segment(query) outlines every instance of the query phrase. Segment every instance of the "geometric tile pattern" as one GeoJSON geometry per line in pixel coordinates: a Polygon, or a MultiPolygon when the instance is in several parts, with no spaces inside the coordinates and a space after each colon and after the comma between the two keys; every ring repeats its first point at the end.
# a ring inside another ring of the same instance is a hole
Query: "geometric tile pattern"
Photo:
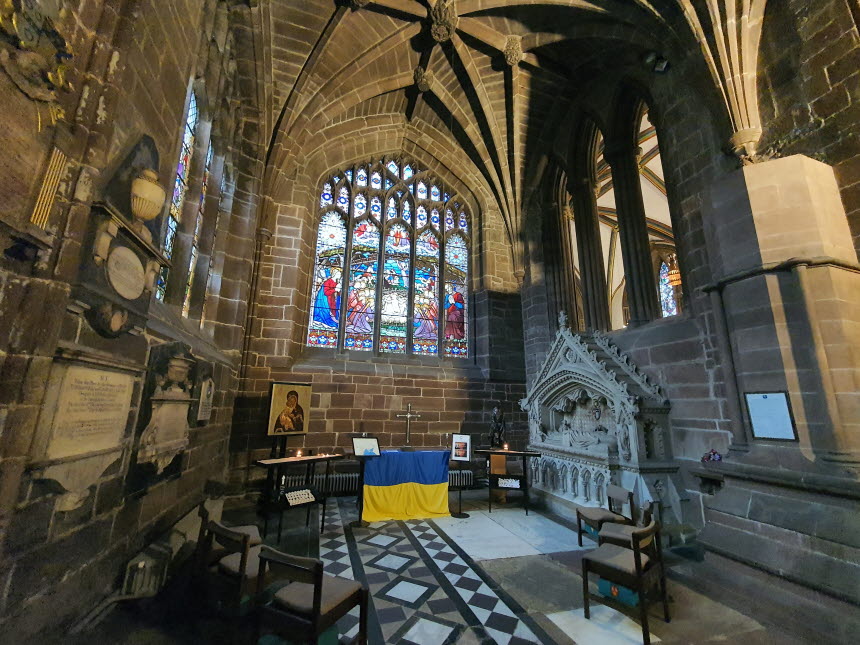
{"type": "MultiPolygon", "coordinates": [[[[371,593],[369,622],[370,642],[437,645],[462,641],[486,644],[515,645],[521,643],[551,642],[516,603],[494,588],[476,571],[477,565],[449,544],[449,539],[432,521],[422,520],[377,522],[365,527],[350,527],[349,522],[357,518],[354,498],[329,498],[326,510],[326,524],[319,543],[320,553],[326,573],[357,580],[367,585],[371,593]]],[[[357,630],[358,611],[339,622],[338,629],[342,638],[352,638],[357,630]]]]}

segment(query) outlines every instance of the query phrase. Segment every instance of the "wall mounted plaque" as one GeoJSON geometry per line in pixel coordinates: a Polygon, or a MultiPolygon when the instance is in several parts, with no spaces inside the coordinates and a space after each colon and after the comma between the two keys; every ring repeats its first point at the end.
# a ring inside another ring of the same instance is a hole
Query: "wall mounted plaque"
{"type": "Polygon", "coordinates": [[[143,293],[145,285],[145,269],[137,254],[126,246],[117,246],[110,252],[106,265],[107,274],[110,283],[119,295],[129,300],[135,300],[143,293]]]}
{"type": "Polygon", "coordinates": [[[766,393],[745,393],[745,398],[754,439],[763,439],[795,441],[797,436],[789,401],[788,397],[786,392],[770,392],[766,393]]]}

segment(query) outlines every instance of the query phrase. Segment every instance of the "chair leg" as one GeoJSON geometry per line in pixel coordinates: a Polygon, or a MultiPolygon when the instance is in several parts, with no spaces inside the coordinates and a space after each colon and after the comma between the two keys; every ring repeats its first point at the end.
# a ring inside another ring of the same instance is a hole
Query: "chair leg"
{"type": "Polygon", "coordinates": [[[640,588],[638,592],[639,594],[639,600],[640,616],[643,638],[643,645],[650,645],[650,632],[648,622],[647,600],[644,588],[640,588]]]}
{"type": "Polygon", "coordinates": [[[367,645],[367,627],[368,617],[369,591],[363,587],[360,593],[360,616],[359,629],[357,637],[359,645],[367,645]]]}
{"type": "Polygon", "coordinates": [[[588,579],[588,566],[587,561],[582,561],[582,587],[584,607],[584,616],[586,619],[590,619],[590,613],[588,579]]]}
{"type": "Polygon", "coordinates": [[[321,512],[320,510],[321,517],[320,530],[320,534],[322,534],[324,530],[325,523],[326,503],[326,499],[324,498],[321,504],[321,512]]]}
{"type": "Polygon", "coordinates": [[[661,567],[660,588],[662,598],[662,602],[664,610],[664,619],[666,623],[670,623],[670,618],[668,602],[667,584],[665,574],[661,567]]]}
{"type": "Polygon", "coordinates": [[[583,546],[582,537],[582,528],[581,519],[579,515],[577,514],[578,539],[578,544],[581,548],[583,546]]]}

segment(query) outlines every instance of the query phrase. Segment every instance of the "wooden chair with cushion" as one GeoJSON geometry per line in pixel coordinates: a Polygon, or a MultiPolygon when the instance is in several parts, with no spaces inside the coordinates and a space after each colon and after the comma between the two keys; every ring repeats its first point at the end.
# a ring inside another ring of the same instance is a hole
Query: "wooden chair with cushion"
{"type": "Polygon", "coordinates": [[[259,554],[259,566],[260,576],[257,589],[258,609],[258,627],[257,640],[263,632],[274,632],[291,641],[316,643],[318,638],[356,605],[360,606],[360,621],[356,641],[362,645],[367,644],[368,591],[358,582],[323,574],[323,565],[320,560],[286,554],[264,545],[259,554]],[[264,592],[266,584],[265,579],[269,574],[292,581],[279,590],[269,599],[264,592]]]}
{"type": "MultiPolygon", "coordinates": [[[[598,534],[598,544],[601,545],[605,543],[613,544],[627,548],[631,548],[631,541],[633,532],[641,527],[631,524],[621,524],[612,522],[603,524],[598,534]]],[[[643,510],[641,522],[641,526],[648,526],[651,522],[652,518],[656,516],[659,502],[655,501],[651,501],[647,507],[643,510]]]]}
{"type": "Polygon", "coordinates": [[[617,486],[609,484],[607,488],[608,509],[597,507],[577,507],[578,545],[582,546],[583,523],[587,526],[592,528],[595,534],[598,534],[605,523],[615,523],[631,525],[635,524],[633,519],[635,512],[632,492],[617,486]],[[623,508],[625,503],[629,505],[630,511],[630,517],[622,516],[623,508]],[[616,507],[613,502],[617,503],[616,507]]]}
{"type": "MultiPolygon", "coordinates": [[[[211,513],[203,501],[198,508],[198,514],[201,520],[200,529],[197,543],[198,553],[202,553],[205,539],[205,534],[211,519],[211,513]]],[[[237,533],[246,534],[249,536],[249,545],[252,547],[262,544],[262,540],[259,529],[256,525],[242,525],[244,526],[226,527],[237,533]]],[[[210,565],[229,553],[213,541],[205,561],[205,565],[210,565]]]]}
{"type": "Polygon", "coordinates": [[[202,562],[206,568],[207,589],[214,593],[219,607],[236,614],[243,613],[243,600],[250,597],[254,591],[256,582],[259,576],[259,556],[262,545],[250,546],[250,536],[246,533],[238,532],[210,519],[207,525],[203,540],[202,562]],[[221,553],[220,559],[214,560],[215,553],[221,553]]]}
{"type": "Polygon", "coordinates": [[[586,619],[590,619],[590,596],[588,586],[588,574],[594,573],[607,582],[626,587],[638,595],[638,606],[644,645],[650,645],[650,634],[648,624],[648,603],[657,600],[662,600],[665,622],[670,622],[665,574],[660,541],[660,525],[653,517],[647,527],[633,529],[629,548],[607,543],[588,553],[582,558],[582,568],[584,615],[586,619]],[[656,599],[652,592],[656,589],[659,595],[656,599]]]}

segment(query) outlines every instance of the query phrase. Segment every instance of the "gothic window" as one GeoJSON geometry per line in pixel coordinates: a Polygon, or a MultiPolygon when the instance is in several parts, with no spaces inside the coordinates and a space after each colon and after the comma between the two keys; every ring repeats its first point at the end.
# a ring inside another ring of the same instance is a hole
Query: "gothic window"
{"type": "Polygon", "coordinates": [[[210,141],[207,152],[203,176],[201,186],[201,192],[198,205],[187,274],[182,310],[182,317],[188,317],[190,309],[191,299],[191,295],[199,252],[200,235],[204,220],[205,204],[208,184],[210,175],[213,152],[212,146],[210,141]]]}
{"type": "Polygon", "coordinates": [[[390,354],[468,358],[470,227],[468,209],[431,174],[412,163],[387,160],[357,166],[322,181],[308,338],[308,346],[390,354]],[[444,225],[440,213],[446,213],[444,225]]]}
{"type": "MultiPolygon", "coordinates": [[[[175,237],[180,222],[183,205],[188,186],[190,168],[194,150],[194,145],[199,116],[196,94],[192,91],[190,96],[188,108],[186,115],[180,154],[168,216],[163,245],[164,254],[167,259],[171,259],[173,252],[175,237]]],[[[156,297],[160,300],[164,300],[169,269],[164,265],[159,275],[156,286],[156,297]]]]}
{"type": "Polygon", "coordinates": [[[665,261],[661,263],[659,271],[659,288],[662,313],[663,317],[676,315],[678,313],[675,299],[674,288],[669,279],[669,266],[665,261]]]}

